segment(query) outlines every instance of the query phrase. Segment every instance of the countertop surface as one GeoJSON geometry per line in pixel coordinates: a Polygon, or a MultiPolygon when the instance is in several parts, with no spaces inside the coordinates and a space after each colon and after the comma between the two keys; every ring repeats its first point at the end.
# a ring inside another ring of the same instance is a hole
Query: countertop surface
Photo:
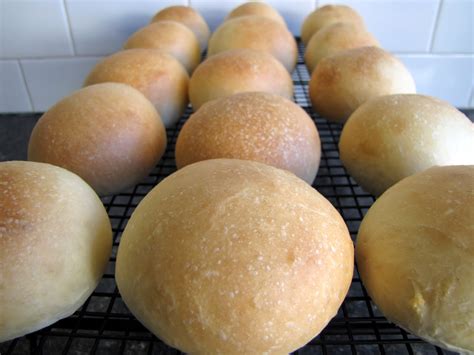
{"type": "MultiPolygon", "coordinates": [[[[41,113],[33,113],[29,114],[0,114],[0,161],[15,160],[27,160],[27,149],[29,137],[34,126],[37,121],[41,116],[41,113]]],[[[474,122],[474,109],[468,109],[466,110],[460,110],[464,113],[474,122]]]]}

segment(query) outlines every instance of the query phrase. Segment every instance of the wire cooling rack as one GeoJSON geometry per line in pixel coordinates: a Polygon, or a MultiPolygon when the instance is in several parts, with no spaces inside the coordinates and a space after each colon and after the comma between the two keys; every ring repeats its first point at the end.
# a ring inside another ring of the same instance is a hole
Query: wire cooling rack
{"type": "MultiPolygon", "coordinates": [[[[122,232],[134,209],[144,196],[161,180],[175,171],[174,149],[179,130],[191,113],[189,107],[176,127],[168,130],[168,146],[163,158],[148,178],[127,192],[102,199],[113,226],[114,237],[113,252],[108,265],[106,273],[95,291],[80,309],[71,316],[33,334],[0,344],[0,354],[155,354],[181,354],[176,350],[168,347],[144,328],[130,313],[125,306],[118,292],[114,279],[114,271],[117,249],[122,232]]],[[[320,335],[294,354],[450,354],[421,340],[387,321],[368,297],[356,270],[349,293],[335,318],[328,325],[320,335]]],[[[322,143],[322,156],[318,175],[313,185],[322,194],[337,208],[345,220],[354,239],[363,216],[374,201],[373,197],[361,189],[347,173],[340,161],[337,147],[342,125],[332,124],[312,111],[308,93],[309,75],[302,59],[303,47],[299,42],[299,55],[297,67],[293,74],[294,90],[294,99],[315,120],[322,143]]]]}

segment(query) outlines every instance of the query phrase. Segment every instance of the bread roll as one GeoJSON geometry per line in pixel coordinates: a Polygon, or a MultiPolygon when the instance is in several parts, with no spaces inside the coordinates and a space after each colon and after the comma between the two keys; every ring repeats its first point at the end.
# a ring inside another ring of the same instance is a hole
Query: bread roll
{"type": "Polygon", "coordinates": [[[252,1],[243,4],[235,8],[227,15],[226,20],[238,17],[245,16],[255,15],[269,18],[274,20],[286,26],[286,23],[282,16],[274,8],[267,4],[260,2],[252,1]]]}
{"type": "Polygon", "coordinates": [[[365,24],[362,18],[355,10],[348,6],[344,5],[325,5],[317,9],[307,16],[303,23],[301,30],[301,39],[304,44],[307,45],[313,35],[326,26],[339,22],[350,22],[359,25],[365,24]]]}
{"type": "Polygon", "coordinates": [[[112,247],[112,230],[107,214],[101,201],[90,187],[76,175],[64,169],[47,164],[20,161],[0,162],[0,298],[1,302],[0,321],[0,342],[16,338],[40,329],[70,315],[82,305],[96,287],[106,267],[112,247]]]}
{"type": "Polygon", "coordinates": [[[473,213],[474,209],[474,166],[459,166],[434,167],[404,179],[385,192],[369,210],[360,227],[356,250],[358,269],[362,280],[370,296],[387,318],[423,339],[446,349],[466,354],[474,354],[474,237],[473,213]]]}
{"type": "Polygon", "coordinates": [[[217,54],[209,58],[197,67],[191,78],[189,84],[189,96],[194,109],[196,110],[207,101],[241,92],[260,91],[274,93],[289,99],[293,99],[293,84],[291,76],[282,64],[271,55],[265,52],[249,49],[234,49],[217,54]]]}
{"type": "Polygon", "coordinates": [[[348,49],[369,46],[379,46],[378,41],[370,33],[366,31],[364,26],[348,22],[340,22],[326,26],[312,36],[307,45],[304,56],[304,59],[309,71],[312,72],[319,61],[323,58],[348,49]]]}
{"type": "Polygon", "coordinates": [[[347,50],[321,59],[313,72],[309,85],[309,91],[312,104],[316,111],[328,120],[339,123],[344,123],[347,119],[361,104],[374,97],[385,95],[416,92],[415,83],[410,73],[397,58],[380,48],[374,47],[363,47],[347,50]]]}
{"type": "Polygon", "coordinates": [[[186,353],[197,354],[286,354],[304,345],[319,333],[336,313],[349,288],[353,272],[353,246],[345,223],[330,203],[314,189],[292,174],[260,163],[231,159],[227,160],[210,160],[193,164],[167,177],[144,198],[133,214],[123,234],[117,256],[116,279],[122,298],[135,316],[151,331],[168,344],[186,353]]]}
{"type": "Polygon", "coordinates": [[[150,48],[159,49],[170,54],[178,60],[186,69],[190,74],[200,62],[201,54],[200,46],[197,38],[193,32],[187,27],[177,22],[171,21],[160,21],[151,24],[137,31],[128,39],[124,45],[124,49],[139,48],[150,48]]]}
{"type": "Polygon", "coordinates": [[[188,103],[188,98],[187,94],[189,77],[185,69],[175,58],[168,54],[159,50],[153,49],[137,49],[139,48],[121,51],[105,58],[96,65],[85,80],[84,86],[100,83],[109,82],[114,82],[127,84],[138,90],[148,98],[153,104],[160,115],[162,120],[166,127],[171,127],[175,125],[183,113],[188,103]]]}
{"type": "Polygon", "coordinates": [[[274,20],[265,17],[257,16],[244,16],[228,20],[219,26],[212,36],[209,42],[208,55],[211,56],[226,50],[240,48],[247,48],[264,51],[271,54],[282,63],[289,72],[292,72],[295,67],[297,59],[297,47],[293,36],[284,25],[274,20]]]}
{"type": "Polygon", "coordinates": [[[197,37],[199,41],[201,50],[207,49],[207,43],[209,39],[210,35],[210,30],[206,22],[202,16],[194,9],[190,7],[184,6],[171,6],[161,10],[155,14],[151,21],[152,23],[155,22],[166,20],[178,22],[183,24],[189,28],[194,32],[197,37]]]}
{"type": "Polygon", "coordinates": [[[63,167],[77,174],[93,187],[98,194],[105,195],[117,193],[137,183],[151,171],[163,154],[166,146],[166,132],[158,114],[151,103],[138,91],[127,85],[115,83],[104,83],[90,86],[77,91],[58,102],[41,117],[32,131],[28,149],[28,160],[44,162],[63,167]]]}
{"type": "Polygon", "coordinates": [[[316,176],[320,160],[321,146],[318,132],[314,123],[304,110],[292,102],[277,95],[260,92],[252,92],[238,94],[209,102],[191,116],[180,131],[176,145],[176,161],[178,168],[203,160],[219,158],[232,158],[257,161],[290,171],[311,184],[316,176]]]}
{"type": "Polygon", "coordinates": [[[419,95],[390,95],[373,99],[360,107],[348,120],[342,131],[339,145],[341,160],[348,171],[364,189],[375,195],[379,195],[401,179],[436,165],[463,165],[474,164],[474,127],[468,118],[449,104],[431,97],[419,95]]]}

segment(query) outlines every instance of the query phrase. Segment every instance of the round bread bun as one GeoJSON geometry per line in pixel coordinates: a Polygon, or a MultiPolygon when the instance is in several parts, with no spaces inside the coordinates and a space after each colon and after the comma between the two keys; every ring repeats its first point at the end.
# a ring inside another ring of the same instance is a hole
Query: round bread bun
{"type": "Polygon", "coordinates": [[[28,149],[28,160],[44,162],[63,167],[77,174],[93,187],[98,194],[105,195],[117,193],[136,184],[152,170],[163,154],[166,146],[166,132],[158,114],[151,103],[138,91],[127,85],[115,83],[104,83],[90,86],[77,91],[59,101],[42,116],[32,131],[28,149]]]}
{"type": "Polygon", "coordinates": [[[117,284],[123,299],[130,310],[147,328],[169,345],[189,354],[287,354],[307,343],[319,333],[336,313],[349,288],[353,272],[353,246],[345,223],[334,207],[314,189],[292,174],[260,163],[233,159],[219,159],[196,163],[178,171],[165,179],[144,198],[133,214],[123,234],[117,255],[116,274],[117,284]]]}
{"type": "Polygon", "coordinates": [[[176,163],[179,168],[203,160],[221,158],[231,158],[257,161],[283,169],[289,170],[305,181],[311,184],[316,176],[320,161],[321,147],[319,135],[315,124],[305,111],[294,103],[277,95],[260,92],[252,92],[238,94],[208,102],[188,119],[179,133],[176,145],[176,163]]]}
{"type": "Polygon", "coordinates": [[[228,20],[221,24],[213,34],[209,42],[208,55],[211,56],[224,51],[237,48],[248,48],[268,52],[281,62],[289,72],[292,72],[296,65],[297,57],[297,47],[293,36],[284,25],[274,20],[260,16],[244,16],[228,20]]]}
{"type": "Polygon", "coordinates": [[[195,111],[201,107],[204,103],[211,100],[241,92],[260,91],[274,93],[291,100],[293,97],[293,84],[291,76],[282,64],[271,55],[265,52],[249,49],[240,48],[226,51],[215,55],[209,58],[198,66],[192,76],[189,83],[189,96],[193,107],[195,111]]]}
{"type": "Polygon", "coordinates": [[[207,45],[210,35],[210,30],[206,22],[202,16],[194,9],[190,7],[184,6],[171,6],[161,10],[155,14],[151,21],[152,23],[166,20],[167,21],[173,21],[178,22],[183,24],[193,31],[198,39],[200,46],[201,50],[207,49],[207,45]]]}
{"type": "Polygon", "coordinates": [[[286,23],[284,19],[279,13],[279,12],[269,5],[261,2],[252,1],[243,4],[233,9],[227,16],[225,20],[243,16],[255,15],[269,18],[274,20],[286,26],[286,23]]]}
{"type": "Polygon", "coordinates": [[[374,97],[385,95],[416,92],[415,83],[410,73],[403,64],[394,56],[378,47],[361,47],[344,51],[321,59],[312,74],[309,86],[309,91],[312,104],[315,110],[321,115],[331,121],[343,124],[347,119],[361,104],[374,97]]]}
{"type": "Polygon", "coordinates": [[[171,55],[156,49],[135,48],[118,52],[103,59],[96,65],[85,80],[84,86],[101,83],[110,82],[124,83],[133,87],[138,90],[152,102],[166,127],[173,127],[182,115],[188,103],[188,87],[189,77],[184,67],[171,55]]]}
{"type": "Polygon", "coordinates": [[[474,200],[474,166],[459,166],[434,167],[404,179],[385,192],[369,210],[362,223],[358,234],[356,252],[358,268],[361,278],[370,296],[386,317],[417,336],[443,348],[465,354],[474,354],[474,253],[474,226],[473,222],[474,200]]]}
{"type": "Polygon", "coordinates": [[[348,49],[370,46],[379,46],[379,42],[368,32],[366,31],[365,27],[358,24],[347,22],[338,22],[331,25],[326,26],[312,36],[307,45],[304,56],[304,59],[309,71],[312,72],[319,61],[323,58],[348,49]]]}
{"type": "Polygon", "coordinates": [[[81,306],[97,286],[105,270],[112,247],[112,229],[103,204],[91,188],[78,176],[64,169],[47,164],[21,161],[0,162],[0,297],[1,301],[0,322],[0,342],[16,338],[43,328],[70,315],[81,306]]]}
{"type": "Polygon", "coordinates": [[[447,103],[431,97],[419,95],[390,95],[372,99],[355,111],[342,130],[339,146],[341,160],[348,171],[365,190],[377,196],[401,179],[436,165],[467,165],[474,164],[474,126],[466,116],[447,103]]]}
{"type": "Polygon", "coordinates": [[[158,49],[170,54],[178,60],[186,69],[190,74],[199,63],[201,58],[201,52],[199,43],[197,38],[193,32],[183,24],[173,21],[160,21],[144,27],[136,32],[128,39],[124,45],[124,49],[139,48],[151,48],[158,49]]]}
{"type": "Polygon", "coordinates": [[[307,16],[303,23],[301,30],[301,39],[304,44],[307,45],[313,35],[315,34],[324,27],[339,22],[350,22],[359,25],[364,25],[364,22],[362,18],[355,10],[348,6],[344,5],[326,5],[317,9],[307,16]]]}

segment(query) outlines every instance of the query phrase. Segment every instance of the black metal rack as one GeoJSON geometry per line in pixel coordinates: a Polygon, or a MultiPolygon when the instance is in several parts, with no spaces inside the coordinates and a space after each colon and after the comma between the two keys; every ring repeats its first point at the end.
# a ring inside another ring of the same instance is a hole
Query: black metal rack
{"type": "MultiPolygon", "coordinates": [[[[177,350],[168,347],[150,333],[132,316],[123,303],[114,281],[115,258],[121,234],[133,210],[144,196],[161,180],[176,170],[174,158],[174,148],[179,130],[192,112],[188,109],[176,127],[168,130],[168,146],[163,158],[148,178],[127,192],[103,199],[113,227],[114,237],[113,251],[106,273],[97,288],[81,308],[71,316],[33,334],[0,344],[0,354],[180,354],[177,350]]],[[[369,298],[356,271],[348,294],[336,317],[332,320],[322,333],[295,354],[448,354],[450,353],[427,343],[399,328],[386,320],[369,298]]],[[[299,55],[297,67],[293,74],[295,101],[306,110],[316,123],[322,143],[322,156],[318,175],[313,186],[334,204],[345,220],[354,239],[362,218],[374,200],[372,196],[363,191],[346,172],[340,161],[337,146],[342,126],[330,123],[312,111],[308,93],[309,75],[302,59],[303,46],[299,42],[299,55]]]]}

